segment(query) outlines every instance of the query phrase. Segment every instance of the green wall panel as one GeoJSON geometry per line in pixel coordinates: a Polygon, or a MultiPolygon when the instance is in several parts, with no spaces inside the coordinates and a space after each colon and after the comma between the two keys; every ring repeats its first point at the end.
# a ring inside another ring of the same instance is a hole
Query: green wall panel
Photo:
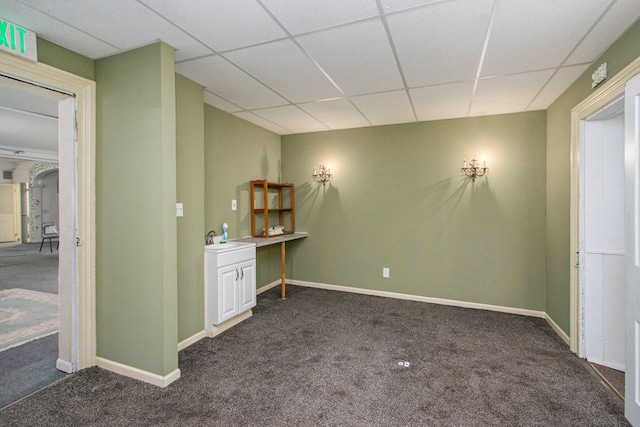
{"type": "Polygon", "coordinates": [[[361,288],[543,311],[545,306],[545,112],[526,113],[282,136],[282,180],[296,184],[296,229],[310,232],[310,237],[292,246],[288,252],[293,258],[291,273],[294,279],[361,288]],[[469,159],[475,154],[488,157],[490,174],[474,183],[458,175],[465,153],[469,159]],[[334,181],[324,186],[310,182],[313,165],[331,164],[334,181]],[[382,278],[382,270],[390,267],[390,279],[382,278]]]}
{"type": "MultiPolygon", "coordinates": [[[[223,222],[229,223],[229,238],[249,237],[251,230],[249,181],[263,179],[280,183],[280,136],[209,105],[205,105],[205,231],[214,230],[220,235],[223,222]],[[237,199],[237,211],[231,211],[231,202],[237,199]]],[[[263,286],[279,278],[279,252],[268,246],[257,250],[257,287],[263,286]]]]}
{"type": "Polygon", "coordinates": [[[173,49],[160,43],[96,61],[95,72],[97,88],[96,203],[96,294],[97,356],[160,375],[165,375],[177,369],[177,287],[175,202],[176,198],[175,83],[173,49]]]}
{"type": "Polygon", "coordinates": [[[180,75],[176,75],[177,177],[177,201],[184,204],[184,217],[177,218],[178,260],[178,335],[180,342],[201,331],[204,327],[204,274],[203,253],[205,229],[204,224],[204,184],[205,176],[204,163],[204,94],[203,87],[180,75]]]}

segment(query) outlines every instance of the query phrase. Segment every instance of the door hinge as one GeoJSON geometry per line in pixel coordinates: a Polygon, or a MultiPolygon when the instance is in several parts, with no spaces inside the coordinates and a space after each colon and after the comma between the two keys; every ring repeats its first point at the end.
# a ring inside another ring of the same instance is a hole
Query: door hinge
{"type": "Polygon", "coordinates": [[[575,256],[575,267],[579,267],[580,265],[580,251],[576,251],[575,256]]]}
{"type": "Polygon", "coordinates": [[[78,237],[76,237],[76,245],[77,247],[81,246],[81,239],[78,237]]]}

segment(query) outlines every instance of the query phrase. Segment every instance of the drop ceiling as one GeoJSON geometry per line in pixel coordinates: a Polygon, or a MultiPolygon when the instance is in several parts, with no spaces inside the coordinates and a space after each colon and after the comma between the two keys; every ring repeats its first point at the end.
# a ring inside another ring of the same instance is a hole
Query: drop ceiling
{"type": "Polygon", "coordinates": [[[205,87],[205,102],[276,133],[285,134],[547,109],[550,104],[640,17],[640,0],[232,0],[119,0],[103,1],[81,0],[3,0],[2,17],[36,32],[40,37],[95,60],[160,40],[176,48],[176,71],[205,87]]]}

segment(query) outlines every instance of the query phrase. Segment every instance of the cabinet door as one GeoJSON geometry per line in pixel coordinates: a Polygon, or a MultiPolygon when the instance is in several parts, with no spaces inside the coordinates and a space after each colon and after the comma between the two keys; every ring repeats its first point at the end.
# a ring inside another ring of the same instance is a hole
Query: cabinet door
{"type": "Polygon", "coordinates": [[[239,303],[237,287],[237,278],[239,275],[238,264],[235,264],[224,267],[218,269],[218,304],[217,323],[214,324],[219,324],[235,316],[240,312],[238,311],[239,303]]]}
{"type": "Polygon", "coordinates": [[[239,282],[239,291],[240,303],[239,312],[241,313],[252,308],[256,305],[256,260],[254,259],[239,264],[240,275],[239,282]]]}

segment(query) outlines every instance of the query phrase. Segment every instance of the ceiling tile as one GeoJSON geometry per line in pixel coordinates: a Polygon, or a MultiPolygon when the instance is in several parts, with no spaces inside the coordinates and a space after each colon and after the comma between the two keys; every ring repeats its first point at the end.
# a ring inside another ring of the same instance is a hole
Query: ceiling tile
{"type": "Polygon", "coordinates": [[[476,116],[508,113],[525,111],[526,108],[547,82],[553,73],[553,69],[544,71],[532,72],[500,77],[481,79],[478,83],[472,102],[470,113],[471,116],[476,116]]]}
{"type": "Polygon", "coordinates": [[[475,79],[482,51],[490,17],[493,0],[460,0],[460,1],[435,4],[430,6],[389,16],[387,19],[408,87],[424,86],[441,83],[475,79]]]}
{"type": "Polygon", "coordinates": [[[231,1],[219,0],[191,0],[187,3],[170,0],[140,0],[216,51],[220,52],[286,37],[286,33],[281,28],[255,0],[235,0],[231,1]]]}
{"type": "Polygon", "coordinates": [[[343,129],[369,126],[370,124],[354,106],[352,103],[345,99],[339,99],[335,100],[331,100],[297,105],[302,109],[312,116],[332,129],[343,129]]]}
{"type": "Polygon", "coordinates": [[[224,111],[231,113],[242,111],[242,108],[221,98],[218,96],[206,90],[204,92],[204,102],[208,104],[218,108],[224,111]]]}
{"type": "Polygon", "coordinates": [[[2,3],[2,17],[10,21],[21,25],[34,32],[40,37],[65,48],[90,58],[94,58],[106,56],[117,52],[118,48],[77,29],[37,10],[12,0],[4,0],[2,3]]]}
{"type": "Polygon", "coordinates": [[[386,32],[382,23],[379,19],[375,19],[298,37],[297,39],[303,47],[342,90],[346,95],[354,95],[386,91],[403,88],[403,84],[386,32]]]}
{"type": "Polygon", "coordinates": [[[291,134],[292,132],[277,125],[254,114],[250,112],[239,112],[233,114],[242,119],[280,135],[291,134]]]}
{"type": "Polygon", "coordinates": [[[224,99],[245,109],[251,109],[268,107],[287,104],[287,101],[224,59],[218,56],[211,56],[191,61],[176,64],[176,72],[204,86],[211,92],[224,99]]]}
{"type": "Polygon", "coordinates": [[[290,33],[295,35],[367,18],[380,15],[375,0],[325,0],[321,1],[313,0],[261,0],[273,14],[287,29],[290,33]]]}
{"type": "Polygon", "coordinates": [[[253,113],[294,133],[300,133],[318,131],[328,130],[328,127],[295,106],[289,104],[288,106],[278,107],[253,111],[253,113]]]}
{"type": "Polygon", "coordinates": [[[474,82],[464,82],[425,87],[413,89],[409,91],[419,121],[424,121],[445,119],[449,118],[464,117],[468,114],[474,82]]]}
{"type": "Polygon", "coordinates": [[[603,53],[610,46],[611,42],[617,39],[622,34],[637,20],[640,15],[640,1],[636,0],[618,0],[602,19],[577,47],[575,51],[571,54],[566,63],[568,65],[583,63],[592,62],[603,53]]]}
{"type": "Polygon", "coordinates": [[[566,0],[562,1],[550,0],[510,0],[496,3],[495,19],[482,71],[480,76],[496,76],[528,71],[560,67],[572,50],[607,7],[610,2],[599,0],[566,0]]]}
{"type": "Polygon", "coordinates": [[[228,59],[243,69],[277,93],[293,103],[306,102],[339,97],[343,96],[303,52],[290,40],[284,40],[230,52],[224,55],[228,59]]]}
{"type": "Polygon", "coordinates": [[[416,7],[421,6],[432,3],[440,2],[442,0],[380,0],[385,13],[416,7]]]}
{"type": "MultiPolygon", "coordinates": [[[[184,32],[174,26],[140,3],[134,0],[123,0],[115,2],[103,1],[89,2],[85,0],[67,0],[63,2],[49,2],[38,0],[23,0],[22,2],[78,29],[86,34],[90,34],[96,38],[121,49],[129,49],[145,45],[160,39],[176,49],[176,59],[180,60],[210,54],[210,50],[184,32]]],[[[78,38],[75,43],[79,45],[83,43],[84,36],[78,38]]]]}
{"type": "Polygon", "coordinates": [[[586,71],[589,65],[576,65],[578,66],[563,67],[554,75],[541,92],[527,108],[530,111],[547,109],[584,71],[586,71]]]}
{"type": "Polygon", "coordinates": [[[365,95],[350,98],[357,107],[373,125],[384,125],[388,124],[412,122],[416,121],[410,101],[405,90],[365,95]]]}

